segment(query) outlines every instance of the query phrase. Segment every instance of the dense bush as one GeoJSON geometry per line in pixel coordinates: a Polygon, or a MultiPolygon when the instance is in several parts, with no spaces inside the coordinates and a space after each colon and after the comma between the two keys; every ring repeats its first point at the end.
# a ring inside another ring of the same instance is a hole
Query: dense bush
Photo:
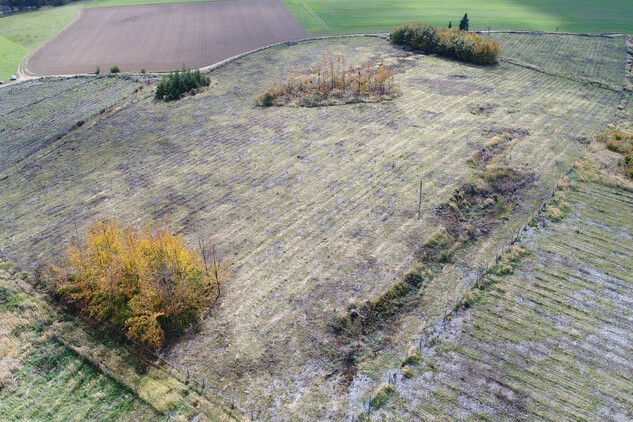
{"type": "Polygon", "coordinates": [[[382,63],[376,65],[366,61],[362,66],[352,66],[346,67],[344,54],[340,53],[339,55],[326,54],[322,56],[320,62],[305,70],[293,69],[289,78],[281,83],[276,83],[255,98],[256,104],[260,106],[282,105],[290,103],[300,106],[314,106],[326,104],[344,103],[364,101],[377,101],[391,97],[396,94],[398,90],[393,81],[393,70],[382,63]]]}
{"type": "Polygon", "coordinates": [[[409,24],[396,27],[390,35],[391,41],[397,44],[405,45],[428,54],[435,54],[456,59],[461,61],[479,64],[493,64],[497,62],[501,48],[495,40],[488,40],[470,32],[453,28],[438,28],[426,25],[416,24],[409,24]]]}
{"type": "Polygon", "coordinates": [[[99,320],[106,320],[128,331],[129,335],[153,347],[160,347],[169,336],[177,335],[193,324],[202,311],[219,296],[220,284],[228,276],[229,262],[220,263],[207,247],[199,254],[186,247],[180,237],[174,235],[163,225],[137,230],[129,227],[123,228],[117,222],[107,221],[92,225],[87,229],[84,241],[77,241],[68,248],[66,261],[62,266],[54,268],[56,292],[63,298],[99,320]]]}
{"type": "Polygon", "coordinates": [[[210,85],[210,78],[204,75],[198,70],[192,71],[183,67],[182,72],[177,71],[169,74],[169,76],[163,78],[157,87],[154,99],[166,101],[174,101],[180,99],[186,94],[195,95],[201,87],[210,85]]]}
{"type": "Polygon", "coordinates": [[[115,65],[110,68],[110,73],[116,74],[114,73],[119,73],[121,72],[119,67],[115,65]]]}

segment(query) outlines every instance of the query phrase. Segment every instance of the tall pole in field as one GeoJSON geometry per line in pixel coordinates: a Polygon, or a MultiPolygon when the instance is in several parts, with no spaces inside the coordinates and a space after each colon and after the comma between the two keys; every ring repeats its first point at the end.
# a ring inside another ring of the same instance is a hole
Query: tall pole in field
{"type": "Polygon", "coordinates": [[[423,182],[421,179],[419,189],[419,194],[418,213],[418,220],[420,219],[421,215],[421,211],[422,193],[423,182]]]}

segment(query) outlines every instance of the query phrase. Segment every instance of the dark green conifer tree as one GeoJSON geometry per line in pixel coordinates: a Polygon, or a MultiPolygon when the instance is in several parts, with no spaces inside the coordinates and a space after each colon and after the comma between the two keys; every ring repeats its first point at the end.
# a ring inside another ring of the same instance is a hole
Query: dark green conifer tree
{"type": "Polygon", "coordinates": [[[469,31],[469,19],[467,13],[465,13],[465,14],[461,21],[460,20],[459,29],[462,30],[469,31]]]}

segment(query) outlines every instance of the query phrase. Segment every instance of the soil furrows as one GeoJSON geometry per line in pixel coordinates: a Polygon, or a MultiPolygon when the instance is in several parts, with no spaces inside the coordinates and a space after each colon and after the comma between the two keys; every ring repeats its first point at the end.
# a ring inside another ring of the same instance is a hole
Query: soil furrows
{"type": "Polygon", "coordinates": [[[280,0],[244,0],[238,2],[206,2],[133,6],[83,9],[79,18],[51,41],[34,53],[28,64],[30,71],[43,75],[60,75],[93,72],[99,66],[105,71],[112,66],[119,66],[121,70],[139,72],[143,68],[149,71],[171,71],[179,69],[185,64],[191,67],[207,66],[242,53],[276,43],[306,38],[308,35],[280,0]],[[133,43],[128,40],[140,40],[133,43]]]}

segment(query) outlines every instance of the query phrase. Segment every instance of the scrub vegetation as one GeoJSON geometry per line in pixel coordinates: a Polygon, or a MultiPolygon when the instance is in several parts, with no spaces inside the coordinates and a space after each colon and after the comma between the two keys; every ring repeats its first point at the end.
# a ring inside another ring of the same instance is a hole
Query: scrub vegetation
{"type": "Polygon", "coordinates": [[[419,24],[410,24],[398,26],[390,34],[390,40],[396,44],[403,45],[426,54],[434,54],[470,63],[481,64],[496,64],[502,48],[497,41],[484,38],[474,33],[468,32],[466,22],[466,29],[462,29],[450,28],[437,28],[432,26],[419,24]]]}
{"type": "Polygon", "coordinates": [[[314,64],[307,70],[293,69],[288,79],[282,83],[275,83],[272,88],[267,88],[255,98],[255,103],[260,106],[283,105],[313,106],[365,102],[374,102],[393,98],[400,91],[394,84],[393,70],[384,63],[373,63],[366,61],[363,65],[346,67],[345,56],[342,52],[335,56],[330,53],[323,55],[318,63],[314,64]]]}

